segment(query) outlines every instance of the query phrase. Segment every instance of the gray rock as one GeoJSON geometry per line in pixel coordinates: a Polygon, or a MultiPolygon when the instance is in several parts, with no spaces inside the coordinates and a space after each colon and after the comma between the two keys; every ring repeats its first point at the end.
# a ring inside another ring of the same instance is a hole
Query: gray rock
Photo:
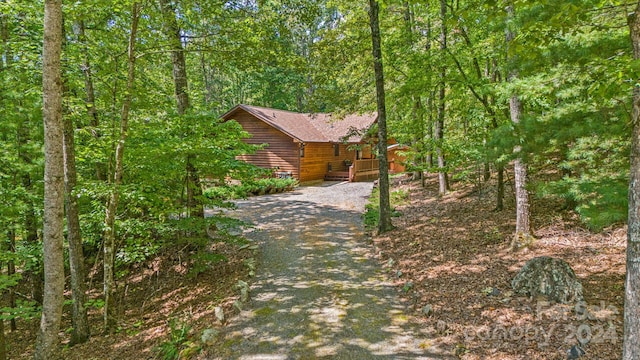
{"type": "Polygon", "coordinates": [[[563,260],[544,256],[534,258],[528,261],[515,277],[512,281],[512,287],[516,293],[532,297],[543,296],[547,298],[551,301],[567,304],[583,300],[583,288],[571,267],[563,260]]]}
{"type": "Polygon", "coordinates": [[[224,311],[222,307],[220,306],[216,306],[214,309],[214,313],[216,318],[221,322],[224,322],[225,318],[224,311]]]}
{"type": "Polygon", "coordinates": [[[580,346],[574,345],[567,352],[567,359],[570,360],[574,360],[585,355],[585,352],[580,346]]]}
{"type": "Polygon", "coordinates": [[[236,302],[235,300],[232,306],[240,312],[242,311],[243,307],[241,302],[236,300],[236,302]]]}
{"type": "Polygon", "coordinates": [[[201,336],[201,340],[204,345],[210,346],[214,345],[220,333],[217,329],[209,328],[204,330],[201,336]]]}

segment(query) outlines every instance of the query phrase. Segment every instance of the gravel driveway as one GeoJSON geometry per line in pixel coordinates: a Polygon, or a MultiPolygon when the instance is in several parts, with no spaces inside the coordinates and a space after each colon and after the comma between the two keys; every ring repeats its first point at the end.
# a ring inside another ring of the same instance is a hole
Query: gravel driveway
{"type": "Polygon", "coordinates": [[[217,352],[219,359],[314,359],[319,358],[344,359],[443,359],[418,328],[410,322],[405,312],[406,306],[397,299],[397,292],[386,280],[380,265],[370,258],[372,250],[364,234],[361,216],[373,183],[326,183],[321,186],[300,187],[293,192],[252,198],[237,203],[238,208],[229,215],[255,224],[246,235],[261,245],[262,255],[251,291],[251,300],[239,315],[228,324],[223,333],[220,348],[217,352]]]}

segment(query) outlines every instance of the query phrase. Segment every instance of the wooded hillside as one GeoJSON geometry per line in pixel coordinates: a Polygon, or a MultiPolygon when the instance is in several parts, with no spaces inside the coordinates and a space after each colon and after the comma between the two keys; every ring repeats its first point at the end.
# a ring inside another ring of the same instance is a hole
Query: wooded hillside
{"type": "MultiPolygon", "coordinates": [[[[231,184],[247,184],[265,174],[236,158],[256,150],[241,140],[247,136],[237,122],[220,122],[219,116],[240,103],[308,113],[365,113],[377,110],[369,2],[322,0],[112,0],[108,1],[4,0],[0,2],[0,241],[0,289],[3,293],[0,318],[0,359],[5,358],[4,333],[35,324],[43,312],[58,317],[62,290],[45,281],[60,281],[61,255],[47,258],[61,240],[56,228],[63,225],[60,191],[64,171],[64,267],[68,289],[65,299],[76,305],[63,308],[74,319],[65,341],[72,345],[105,333],[121,329],[123,302],[128,301],[127,277],[160,254],[186,252],[196,272],[224,259],[209,248],[210,238],[235,242],[224,216],[204,217],[204,209],[228,206],[231,184]],[[87,324],[87,310],[103,314],[101,324],[87,324]],[[224,195],[206,196],[207,188],[224,195]],[[61,107],[50,99],[62,98],[61,107]]],[[[535,202],[551,202],[574,214],[585,229],[597,234],[630,221],[624,359],[637,359],[640,354],[638,314],[640,278],[640,223],[637,209],[640,165],[640,86],[640,3],[612,0],[542,1],[480,0],[370,1],[379,12],[380,52],[375,64],[383,65],[388,135],[407,147],[407,167],[417,180],[438,173],[438,196],[446,196],[453,181],[474,186],[480,192],[492,188],[482,211],[509,209],[504,202],[515,201],[515,222],[507,244],[514,252],[535,243],[536,214],[529,210],[535,202]]],[[[56,323],[42,323],[38,356],[45,358],[59,346],[56,323]]]]}

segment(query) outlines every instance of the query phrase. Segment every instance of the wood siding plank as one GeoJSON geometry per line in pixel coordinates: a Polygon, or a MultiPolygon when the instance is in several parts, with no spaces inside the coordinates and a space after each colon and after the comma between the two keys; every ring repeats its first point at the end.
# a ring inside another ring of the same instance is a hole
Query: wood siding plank
{"type": "Polygon", "coordinates": [[[300,179],[299,166],[299,144],[290,137],[286,135],[246,112],[240,111],[232,117],[235,120],[243,127],[243,129],[252,135],[252,137],[244,140],[246,143],[258,145],[263,144],[269,144],[264,149],[258,150],[255,154],[238,156],[240,160],[246,161],[259,167],[269,169],[273,169],[278,168],[279,171],[287,171],[292,173],[294,178],[300,179]]]}

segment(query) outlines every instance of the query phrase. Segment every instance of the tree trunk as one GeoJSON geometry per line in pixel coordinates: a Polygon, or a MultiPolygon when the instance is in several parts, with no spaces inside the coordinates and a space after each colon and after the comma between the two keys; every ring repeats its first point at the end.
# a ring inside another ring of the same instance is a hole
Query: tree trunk
{"type": "Polygon", "coordinates": [[[4,70],[8,66],[8,62],[9,62],[12,56],[9,51],[9,47],[7,45],[9,41],[9,33],[10,35],[9,27],[7,23],[7,15],[3,13],[0,13],[0,39],[4,47],[4,56],[0,57],[0,71],[4,70]]]}
{"type": "Polygon", "coordinates": [[[162,10],[165,30],[171,51],[170,53],[172,65],[175,95],[177,103],[178,114],[183,115],[190,106],[188,91],[188,82],[184,50],[182,44],[180,30],[176,18],[176,14],[173,8],[170,0],[160,0],[160,5],[162,10]]]}
{"type": "Polygon", "coordinates": [[[84,262],[77,196],[76,197],[75,190],[77,179],[75,159],[74,136],[74,130],[71,118],[68,116],[63,119],[64,127],[64,161],[65,183],[65,194],[67,229],[67,239],[69,247],[69,257],[72,297],[72,322],[73,330],[71,334],[71,345],[87,342],[90,335],[90,330],[87,318],[87,311],[85,307],[85,302],[86,292],[84,262]]]}
{"type": "Polygon", "coordinates": [[[390,201],[389,194],[389,177],[388,172],[387,149],[386,107],[385,100],[384,78],[381,45],[381,40],[379,24],[379,8],[377,0],[369,0],[370,7],[369,11],[372,43],[372,49],[374,64],[375,79],[377,99],[378,121],[379,185],[380,194],[379,207],[379,215],[378,232],[382,233],[392,229],[390,201]]]}
{"type": "MultiPolygon", "coordinates": [[[[89,118],[89,123],[93,137],[96,139],[100,138],[99,125],[99,118],[95,101],[95,93],[90,60],[88,54],[89,54],[89,50],[86,44],[85,26],[83,20],[78,20],[75,24],[74,28],[78,41],[80,42],[83,53],[81,69],[84,76],[85,92],[85,104],[89,118]]],[[[104,165],[97,162],[95,164],[95,178],[102,181],[106,180],[104,165]]]]}
{"type": "Polygon", "coordinates": [[[0,319],[0,360],[7,360],[6,343],[5,328],[4,324],[4,320],[0,319]]]}
{"type": "Polygon", "coordinates": [[[43,56],[43,108],[45,155],[43,233],[43,255],[45,281],[42,313],[39,332],[37,337],[35,351],[35,359],[48,359],[53,358],[57,347],[64,298],[63,294],[65,277],[64,272],[63,241],[64,203],[64,172],[63,149],[61,56],[62,38],[62,0],[45,0],[43,56]]]}
{"type": "MultiPolygon", "coordinates": [[[[24,220],[25,239],[27,243],[34,247],[39,246],[38,223],[36,216],[36,210],[32,200],[29,198],[25,199],[26,206],[24,220]]],[[[43,297],[43,272],[41,263],[37,262],[32,267],[26,270],[23,275],[29,281],[30,285],[32,299],[42,305],[43,297]]],[[[19,148],[27,144],[30,140],[29,131],[28,126],[31,124],[21,124],[18,129],[18,142],[19,148]]],[[[33,193],[33,183],[28,170],[24,170],[21,179],[22,185],[27,194],[33,193]]],[[[33,165],[31,158],[24,152],[19,149],[19,158],[27,165],[33,165]]]]}
{"type": "MultiPolygon", "coordinates": [[[[513,151],[517,155],[514,164],[514,173],[516,204],[516,225],[515,234],[512,244],[512,249],[516,250],[529,245],[533,242],[533,237],[531,233],[530,220],[529,195],[527,188],[527,168],[520,154],[521,150],[521,146],[516,146],[513,151]]],[[[506,33],[506,39],[508,51],[508,59],[509,65],[508,81],[514,81],[519,76],[516,67],[518,59],[511,48],[515,39],[515,31],[512,24],[508,25],[506,33]]],[[[513,94],[510,99],[510,113],[511,121],[517,125],[520,121],[522,110],[522,104],[517,94],[513,94]]],[[[507,12],[508,18],[511,22],[515,15],[514,7],[511,3],[507,8],[507,12]]]]}
{"type": "MultiPolygon", "coordinates": [[[[431,91],[427,100],[428,115],[427,126],[427,134],[428,138],[433,140],[435,135],[434,134],[434,104],[433,104],[435,97],[435,91],[431,91]]],[[[433,156],[433,148],[430,146],[429,151],[428,149],[426,160],[427,164],[431,169],[434,165],[433,156]]]]}
{"type": "MultiPolygon", "coordinates": [[[[16,251],[16,235],[15,226],[12,224],[10,229],[8,233],[9,247],[9,252],[14,255],[16,251]]],[[[10,308],[17,308],[16,296],[14,287],[10,287],[8,293],[8,300],[10,308]]],[[[14,260],[9,260],[7,268],[7,276],[12,277],[16,272],[15,264],[14,260]]],[[[10,321],[10,329],[12,332],[17,330],[16,318],[12,317],[10,321]]]]}
{"type": "MultiPolygon", "coordinates": [[[[178,115],[184,115],[190,106],[188,90],[188,79],[186,69],[186,65],[185,54],[181,38],[181,31],[176,18],[176,13],[172,5],[170,0],[160,0],[160,5],[162,9],[165,30],[171,49],[171,57],[175,94],[177,105],[178,115]]],[[[186,158],[186,185],[187,199],[186,203],[188,216],[204,218],[204,207],[202,203],[202,190],[197,169],[193,163],[195,155],[189,153],[186,158]]]]}
{"type": "Polygon", "coordinates": [[[104,330],[106,333],[110,332],[114,329],[116,322],[117,310],[115,306],[115,300],[116,288],[114,276],[114,271],[116,246],[115,241],[116,236],[115,229],[115,220],[119,197],[119,187],[121,183],[124,170],[123,164],[125,143],[127,138],[129,113],[132,99],[132,95],[135,78],[135,64],[136,56],[135,51],[136,39],[139,17],[139,3],[134,2],[132,6],[132,15],[130,35],[128,45],[128,68],[126,90],[121,112],[120,135],[116,148],[115,155],[115,162],[111,194],[107,206],[105,220],[104,251],[104,330]]]}
{"type": "MultiPolygon", "coordinates": [[[[640,310],[640,87],[634,86],[633,90],[632,133],[632,141],[630,162],[629,202],[627,248],[624,320],[623,360],[633,360],[640,359],[640,318],[638,314],[640,310]]],[[[631,39],[634,51],[634,59],[640,59],[640,0],[634,12],[628,19],[631,39]]]]}
{"type": "Polygon", "coordinates": [[[502,211],[504,208],[503,202],[504,196],[504,166],[501,164],[496,164],[497,170],[497,187],[496,202],[496,206],[495,211],[502,211]]]}
{"type": "MultiPolygon", "coordinates": [[[[443,60],[441,64],[439,76],[439,80],[438,111],[435,129],[436,145],[436,152],[438,167],[439,191],[439,195],[445,195],[448,189],[448,183],[447,174],[445,170],[446,163],[443,149],[444,131],[444,123],[446,106],[445,91],[446,73],[447,69],[443,60]]],[[[446,7],[446,0],[440,0],[440,17],[441,23],[440,44],[441,54],[445,54],[447,47],[446,7]]]]}

